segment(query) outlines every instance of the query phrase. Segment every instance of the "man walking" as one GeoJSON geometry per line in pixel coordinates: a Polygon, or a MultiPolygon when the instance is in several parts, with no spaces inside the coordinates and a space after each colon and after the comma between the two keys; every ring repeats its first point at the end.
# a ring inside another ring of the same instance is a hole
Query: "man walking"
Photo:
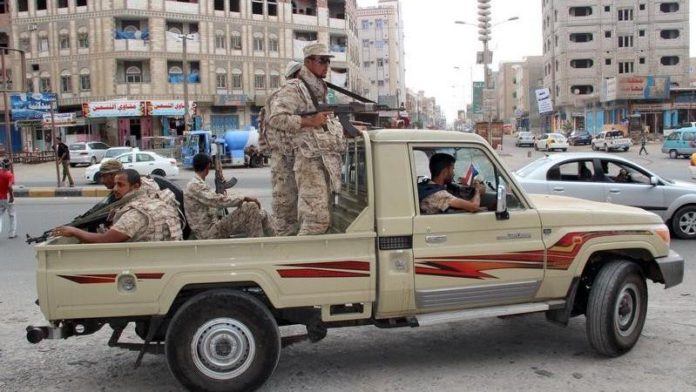
{"type": "Polygon", "coordinates": [[[647,139],[645,133],[643,133],[645,132],[641,133],[641,140],[640,138],[641,147],[639,151],[639,156],[642,155],[642,154],[644,151],[647,156],[648,154],[648,153],[645,147],[647,142],[647,139]]]}
{"type": "Polygon", "coordinates": [[[10,228],[9,235],[9,239],[16,238],[16,227],[17,225],[14,204],[14,196],[13,191],[14,177],[10,169],[10,161],[6,158],[0,162],[0,232],[2,232],[2,218],[6,211],[8,212],[10,228]]]}
{"type": "MultiPolygon", "coordinates": [[[[293,171],[297,188],[297,212],[299,227],[298,235],[309,235],[326,233],[330,225],[330,192],[339,192],[341,187],[341,154],[345,148],[342,125],[334,118],[330,118],[330,113],[321,112],[303,117],[301,113],[316,112],[319,104],[326,102],[327,86],[323,79],[327,74],[332,56],[324,44],[314,44],[304,47],[304,63],[298,74],[296,79],[289,80],[271,102],[267,124],[279,132],[285,134],[290,141],[294,158],[293,171]]],[[[275,196],[277,184],[272,184],[275,196]]]]}
{"type": "Polygon", "coordinates": [[[58,164],[62,165],[63,173],[61,182],[61,186],[65,181],[67,176],[69,182],[69,186],[74,188],[74,182],[70,172],[70,154],[69,149],[67,145],[63,143],[60,136],[56,136],[55,140],[57,148],[56,149],[56,157],[58,164]]]}

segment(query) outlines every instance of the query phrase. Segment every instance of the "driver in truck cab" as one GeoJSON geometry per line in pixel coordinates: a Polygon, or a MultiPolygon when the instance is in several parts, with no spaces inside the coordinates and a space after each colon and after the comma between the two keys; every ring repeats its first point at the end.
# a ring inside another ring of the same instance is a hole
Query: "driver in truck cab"
{"type": "Polygon", "coordinates": [[[449,210],[460,210],[470,212],[475,212],[479,211],[481,202],[481,197],[485,190],[485,185],[477,181],[473,181],[474,189],[473,196],[468,200],[454,195],[452,189],[454,175],[454,168],[456,160],[452,155],[443,153],[436,153],[430,158],[429,167],[432,179],[418,184],[418,191],[420,208],[423,213],[428,214],[435,214],[447,212],[449,210]]]}

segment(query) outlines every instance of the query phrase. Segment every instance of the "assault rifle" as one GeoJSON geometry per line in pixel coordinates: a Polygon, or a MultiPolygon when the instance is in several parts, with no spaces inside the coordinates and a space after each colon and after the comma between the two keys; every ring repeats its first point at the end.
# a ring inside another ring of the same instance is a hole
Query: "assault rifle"
{"type": "MultiPolygon", "coordinates": [[[[115,200],[112,193],[99,202],[89,210],[83,214],[78,216],[68,223],[62,226],[70,226],[82,229],[87,231],[96,232],[100,225],[106,223],[107,218],[113,210],[122,206],[129,202],[136,194],[136,192],[132,192],[117,200],[115,200]]],[[[44,232],[43,234],[36,237],[32,237],[26,233],[26,242],[27,244],[44,242],[50,238],[53,228],[44,232]]]]}
{"type": "MultiPolygon", "coordinates": [[[[221,194],[225,194],[226,190],[234,186],[237,182],[237,177],[232,177],[229,181],[225,180],[221,161],[219,156],[214,156],[213,160],[215,171],[215,193],[221,194]]],[[[226,208],[218,208],[218,216],[223,217],[221,216],[227,215],[228,212],[226,208]]]]}
{"type": "Polygon", "coordinates": [[[300,116],[311,116],[318,113],[331,112],[338,117],[339,121],[347,135],[354,138],[360,134],[359,130],[354,126],[353,119],[363,123],[367,123],[376,126],[378,113],[380,111],[399,111],[399,108],[392,108],[386,105],[374,103],[355,102],[351,102],[347,104],[319,104],[316,111],[300,113],[300,116]]]}

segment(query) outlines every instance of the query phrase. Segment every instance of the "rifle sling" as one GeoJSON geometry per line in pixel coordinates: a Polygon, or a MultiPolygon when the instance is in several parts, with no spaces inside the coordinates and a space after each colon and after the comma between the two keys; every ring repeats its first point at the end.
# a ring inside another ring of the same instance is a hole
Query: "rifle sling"
{"type": "Polygon", "coordinates": [[[328,87],[343,94],[356,100],[365,103],[370,103],[377,104],[377,103],[367,98],[361,96],[355,93],[338,86],[333,84],[329,82],[325,82],[328,87]]]}
{"type": "MultiPolygon", "coordinates": [[[[311,98],[313,105],[318,112],[319,104],[318,100],[307,81],[301,76],[299,76],[299,80],[304,84],[311,98]]],[[[324,130],[324,131],[328,133],[329,132],[328,128],[326,124],[325,124],[321,126],[324,130]]]]}

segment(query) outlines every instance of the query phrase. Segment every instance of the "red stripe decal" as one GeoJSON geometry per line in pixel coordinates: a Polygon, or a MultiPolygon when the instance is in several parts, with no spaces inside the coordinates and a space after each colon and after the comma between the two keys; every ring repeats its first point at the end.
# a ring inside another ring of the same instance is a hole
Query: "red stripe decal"
{"type": "Polygon", "coordinates": [[[160,279],[163,277],[164,273],[135,273],[135,275],[138,279],[147,280],[151,279],[155,280],[160,279]]]}
{"type": "Polygon", "coordinates": [[[115,283],[116,274],[94,274],[92,275],[57,275],[63,278],[80,284],[85,284],[108,283],[115,283]]]}
{"type": "Polygon", "coordinates": [[[361,277],[369,277],[369,274],[352,272],[316,269],[310,268],[299,268],[297,269],[279,269],[277,271],[282,278],[338,278],[361,277]]]}
{"type": "Polygon", "coordinates": [[[308,263],[290,264],[286,264],[283,266],[302,267],[311,268],[334,269],[350,270],[365,271],[369,271],[370,267],[369,262],[363,261],[336,261],[334,262],[326,262],[308,263]]]}

